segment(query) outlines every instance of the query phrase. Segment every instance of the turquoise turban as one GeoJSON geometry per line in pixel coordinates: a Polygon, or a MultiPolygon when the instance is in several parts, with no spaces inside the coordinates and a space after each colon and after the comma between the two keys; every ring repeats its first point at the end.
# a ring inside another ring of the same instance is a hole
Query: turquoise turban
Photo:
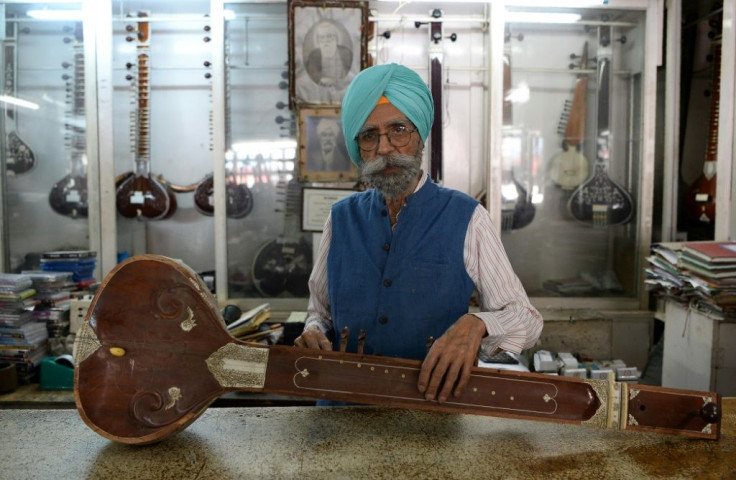
{"type": "Polygon", "coordinates": [[[343,97],[341,114],[343,133],[351,160],[356,166],[361,166],[361,154],[355,138],[376,105],[382,94],[415,125],[421,137],[425,141],[429,134],[434,118],[434,107],[431,93],[427,85],[416,72],[402,65],[393,63],[374,66],[361,71],[352,81],[343,97]]]}

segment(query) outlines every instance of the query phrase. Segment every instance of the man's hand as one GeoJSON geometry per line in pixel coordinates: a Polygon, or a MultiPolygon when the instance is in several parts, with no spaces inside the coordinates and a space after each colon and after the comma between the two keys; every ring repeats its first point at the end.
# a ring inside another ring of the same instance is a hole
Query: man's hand
{"type": "Polygon", "coordinates": [[[466,314],[459,319],[433,344],[422,365],[418,380],[418,388],[428,401],[437,398],[440,403],[445,402],[452,392],[456,398],[460,395],[470,379],[471,369],[475,364],[477,355],[481,341],[486,332],[485,324],[478,318],[472,315],[466,314]]]}
{"type": "Polygon", "coordinates": [[[311,329],[303,331],[302,335],[295,339],[294,344],[297,347],[321,350],[332,350],[332,344],[328,338],[320,331],[316,329],[311,329]]]}

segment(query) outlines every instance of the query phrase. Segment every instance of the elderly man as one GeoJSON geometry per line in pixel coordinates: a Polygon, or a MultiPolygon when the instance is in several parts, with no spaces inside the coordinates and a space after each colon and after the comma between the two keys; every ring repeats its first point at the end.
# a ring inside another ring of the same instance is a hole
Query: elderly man
{"type": "Polygon", "coordinates": [[[315,172],[332,171],[344,172],[350,170],[351,166],[344,149],[340,147],[344,142],[338,142],[341,132],[337,119],[330,117],[323,117],[318,120],[315,130],[318,146],[308,151],[307,170],[315,172]]]}
{"type": "MultiPolygon", "coordinates": [[[[423,360],[417,387],[427,400],[446,401],[451,395],[460,396],[468,381],[480,348],[489,354],[502,349],[516,353],[535,344],[544,322],[530,302],[507,257],[487,211],[469,195],[435,185],[421,170],[422,151],[433,121],[433,103],[429,89],[415,72],[399,64],[374,66],[359,73],[348,87],[342,106],[342,127],[351,159],[361,170],[364,180],[374,188],[339,201],[331,208],[310,280],[309,313],[303,334],[294,342],[297,346],[326,350],[338,347],[341,328],[348,326],[351,332],[366,331],[365,353],[423,360]],[[479,292],[481,312],[468,314],[468,306],[474,288],[479,292]],[[437,339],[426,353],[427,337],[437,339]]],[[[356,349],[355,334],[347,349],[356,349]]]]}

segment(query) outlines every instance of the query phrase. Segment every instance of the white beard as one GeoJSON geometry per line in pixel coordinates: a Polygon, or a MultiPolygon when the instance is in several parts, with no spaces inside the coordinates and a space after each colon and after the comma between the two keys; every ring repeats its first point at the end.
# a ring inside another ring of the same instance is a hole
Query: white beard
{"type": "Polygon", "coordinates": [[[421,149],[414,155],[395,154],[382,156],[378,156],[369,162],[364,161],[361,170],[362,177],[364,181],[379,191],[384,197],[387,202],[389,202],[400,197],[405,194],[407,190],[418,176],[421,169],[422,152],[421,149]],[[383,171],[389,166],[399,167],[401,170],[395,173],[387,174],[383,171]]]}

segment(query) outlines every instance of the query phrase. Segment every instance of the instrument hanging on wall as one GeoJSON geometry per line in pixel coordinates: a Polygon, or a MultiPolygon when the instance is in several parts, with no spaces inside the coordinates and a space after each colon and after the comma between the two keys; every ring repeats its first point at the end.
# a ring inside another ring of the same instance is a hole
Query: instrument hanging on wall
{"type": "MultiPolygon", "coordinates": [[[[719,440],[722,414],[720,394],[617,382],[588,379],[473,367],[468,385],[459,397],[452,397],[442,403],[427,400],[416,388],[422,361],[362,354],[360,343],[357,353],[304,349],[291,346],[265,346],[236,340],[228,332],[215,299],[199,276],[181,262],[155,255],[137,255],[117,265],[106,277],[94,297],[74,345],[75,372],[74,389],[76,406],[84,422],[97,433],[118,443],[141,444],[154,443],[182,430],[198,418],[215,399],[228,392],[245,391],[309,397],[451,413],[473,414],[651,433],[670,434],[710,440],[719,440]]],[[[345,340],[350,332],[342,331],[345,340]]]]}
{"type": "MultiPolygon", "coordinates": [[[[308,280],[312,266],[312,245],[300,231],[301,186],[295,179],[291,179],[285,186],[284,230],[282,235],[263,244],[257,252],[251,268],[251,276],[256,290],[266,297],[273,297],[287,293],[297,297],[303,297],[308,295],[308,280]]],[[[283,182],[278,188],[284,188],[283,182]]]]}
{"type": "Polygon", "coordinates": [[[150,51],[150,24],[147,13],[140,12],[137,26],[129,25],[125,29],[131,34],[125,39],[130,42],[137,41],[137,65],[127,64],[129,69],[137,68],[137,76],[128,74],[127,78],[133,82],[137,106],[131,113],[131,122],[134,133],[134,147],[135,167],[133,175],[122,181],[116,191],[116,204],[118,212],[126,218],[136,218],[142,220],[154,220],[167,219],[173,215],[177,207],[176,195],[167,184],[156,179],[150,174],[150,115],[149,111],[150,83],[149,57],[150,51]]]}
{"type": "MultiPolygon", "coordinates": [[[[548,171],[548,176],[553,182],[564,190],[572,190],[585,181],[589,175],[589,162],[582,152],[585,135],[586,112],[587,106],[587,91],[588,75],[583,72],[578,75],[575,86],[573,100],[566,103],[558,128],[563,137],[562,147],[563,151],[558,153],[552,158],[548,171]]],[[[588,61],[588,44],[586,40],[580,59],[580,70],[586,70],[588,61]]]]}
{"type": "MultiPolygon", "coordinates": [[[[536,209],[531,200],[531,196],[528,191],[516,178],[513,171],[513,159],[504,158],[504,164],[508,161],[512,164],[509,169],[503,168],[501,189],[502,201],[501,229],[505,230],[520,229],[530,224],[534,218],[536,209]]],[[[511,152],[519,152],[519,160],[523,152],[521,144],[520,131],[515,132],[513,128],[513,105],[509,97],[512,91],[511,76],[510,54],[507,47],[504,57],[503,83],[504,87],[503,118],[504,136],[503,141],[506,148],[502,149],[505,157],[511,152]]],[[[507,46],[511,39],[509,34],[506,41],[507,46]]]]}
{"type": "MultiPolygon", "coordinates": [[[[226,68],[225,75],[225,145],[228,150],[226,154],[226,215],[230,218],[244,218],[253,210],[253,196],[249,187],[244,183],[240,183],[237,176],[238,164],[237,152],[232,149],[232,124],[230,76],[229,72],[226,68]]],[[[214,176],[210,173],[198,184],[194,192],[194,203],[197,210],[202,214],[210,216],[214,215],[214,176]]],[[[229,41],[225,41],[225,65],[229,65],[229,41]]]]}
{"type": "MultiPolygon", "coordinates": [[[[35,155],[28,143],[21,138],[18,132],[18,115],[17,108],[13,103],[5,102],[5,114],[12,129],[7,135],[5,164],[8,171],[17,174],[22,174],[32,169],[36,161],[35,155]]],[[[4,95],[17,99],[18,61],[17,49],[18,41],[18,29],[16,21],[7,21],[6,26],[9,35],[3,41],[4,77],[4,95]]],[[[26,27],[23,32],[29,31],[26,27]]]]}
{"type": "Polygon", "coordinates": [[[608,176],[608,171],[610,160],[610,136],[611,66],[611,26],[599,27],[599,52],[597,56],[597,81],[598,87],[597,110],[597,135],[596,162],[593,175],[573,192],[568,202],[568,210],[576,220],[595,227],[607,227],[628,222],[633,216],[633,200],[629,192],[608,176]]]}
{"type": "MultiPolygon", "coordinates": [[[[415,27],[419,28],[423,23],[429,23],[429,85],[433,100],[434,112],[434,117],[429,140],[429,169],[430,178],[436,183],[442,183],[443,175],[443,104],[442,100],[443,92],[442,72],[443,52],[442,42],[444,38],[443,31],[443,23],[441,19],[443,12],[439,9],[433,9],[430,14],[433,20],[426,22],[415,21],[415,27]]],[[[447,37],[453,42],[457,40],[457,35],[453,33],[447,37]]]]}
{"type": "Polygon", "coordinates": [[[719,118],[722,39],[721,34],[722,17],[718,15],[712,19],[710,25],[712,29],[710,35],[714,40],[712,58],[713,74],[710,107],[709,124],[705,159],[702,174],[690,185],[685,194],[684,209],[687,218],[693,222],[714,228],[716,211],[716,184],[719,118]]]}
{"type": "Polygon", "coordinates": [[[49,204],[56,213],[74,218],[86,218],[88,213],[87,175],[86,166],[86,140],[85,111],[83,35],[82,23],[78,22],[74,28],[74,38],[67,37],[64,42],[73,43],[74,59],[73,63],[69,65],[73,70],[72,75],[64,75],[71,81],[67,81],[70,108],[65,125],[66,131],[66,138],[69,143],[70,167],[70,173],[54,184],[49,194],[49,204]]]}

